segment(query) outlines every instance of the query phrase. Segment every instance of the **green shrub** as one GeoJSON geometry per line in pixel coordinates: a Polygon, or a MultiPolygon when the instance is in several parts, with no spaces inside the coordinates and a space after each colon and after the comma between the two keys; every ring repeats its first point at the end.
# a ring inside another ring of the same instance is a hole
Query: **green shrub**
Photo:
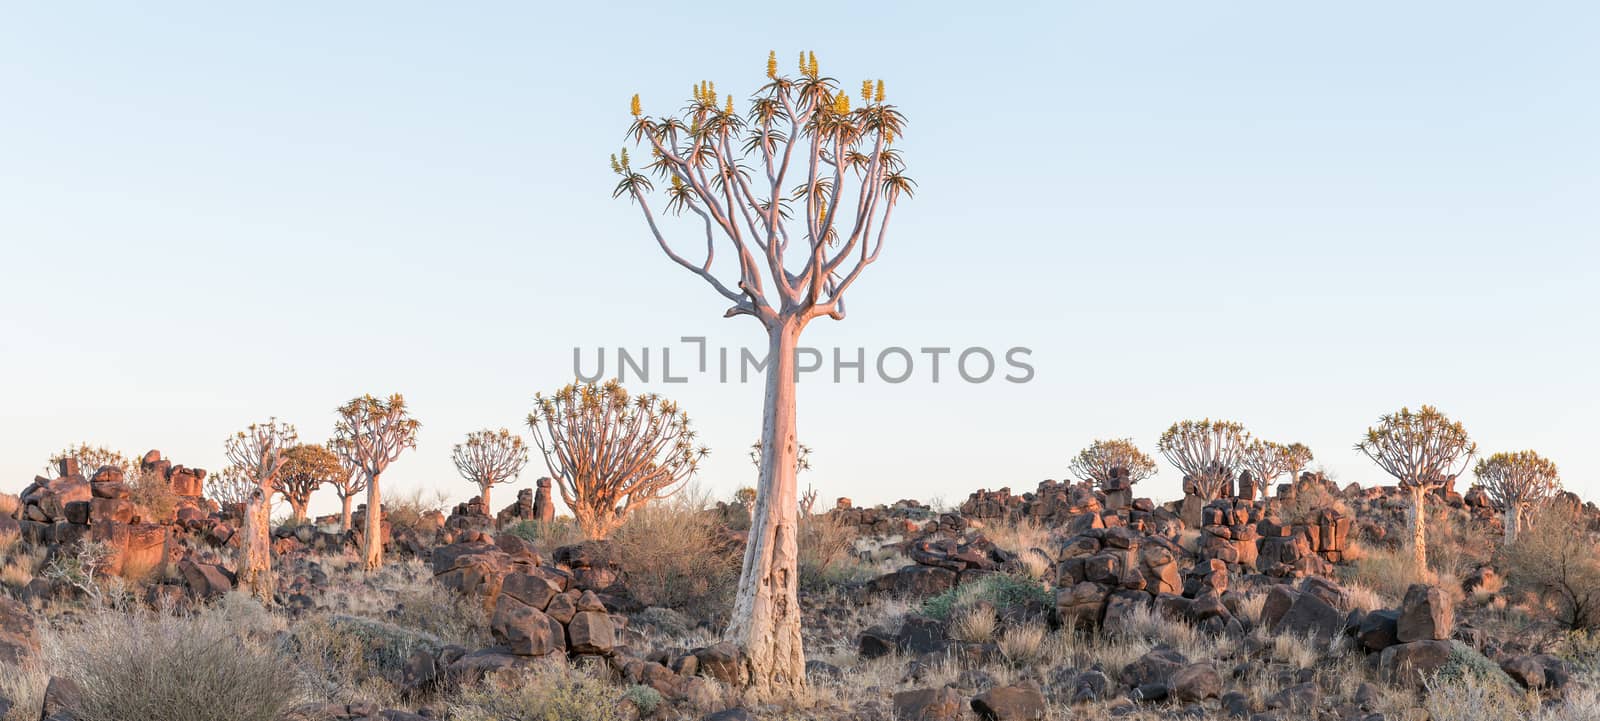
{"type": "Polygon", "coordinates": [[[517,672],[505,672],[475,687],[464,690],[452,708],[449,717],[457,721],[624,721],[627,717],[623,710],[624,692],[592,676],[568,668],[563,661],[517,672]]]}
{"type": "Polygon", "coordinates": [[[585,539],[577,524],[570,518],[560,517],[548,522],[533,520],[520,521],[502,530],[532,543],[539,552],[548,556],[555,548],[581,542],[585,539]]]}
{"type": "Polygon", "coordinates": [[[1452,640],[1450,653],[1446,661],[1436,673],[1438,680],[1447,683],[1457,683],[1470,676],[1477,682],[1510,686],[1514,685],[1513,681],[1496,663],[1463,642],[1452,640]]]}
{"type": "Polygon", "coordinates": [[[1005,609],[1020,607],[1035,603],[1047,608],[1054,601],[1051,593],[1039,582],[1025,577],[1006,574],[991,574],[926,599],[921,608],[921,614],[940,620],[948,620],[954,612],[986,601],[1002,613],[1005,609]]]}
{"type": "Polygon", "coordinates": [[[639,685],[632,685],[623,692],[623,698],[632,703],[639,711],[641,716],[648,716],[661,704],[663,697],[659,692],[649,686],[639,685]]]}
{"type": "Polygon", "coordinates": [[[445,645],[438,637],[374,619],[351,616],[335,615],[315,617],[297,622],[291,631],[286,645],[290,653],[317,678],[326,680],[327,686],[323,691],[331,696],[344,688],[352,688],[375,679],[394,679],[414,652],[420,649],[435,654],[445,645]]]}

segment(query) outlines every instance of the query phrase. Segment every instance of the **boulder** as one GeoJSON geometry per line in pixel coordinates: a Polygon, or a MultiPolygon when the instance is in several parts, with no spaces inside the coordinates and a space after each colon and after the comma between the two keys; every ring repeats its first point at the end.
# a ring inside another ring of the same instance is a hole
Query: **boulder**
{"type": "Polygon", "coordinates": [[[1037,721],[1044,718],[1046,707],[1045,697],[1040,687],[1032,682],[1015,685],[991,688],[975,697],[970,704],[973,711],[984,721],[1037,721]]]}
{"type": "Polygon", "coordinates": [[[1434,673],[1445,664],[1451,653],[1452,645],[1450,641],[1434,640],[1423,640],[1389,646],[1382,651],[1378,664],[1381,675],[1392,684],[1420,686],[1425,678],[1434,673]]]}
{"type": "Polygon", "coordinates": [[[1357,639],[1368,652],[1379,652],[1400,642],[1398,638],[1398,623],[1400,616],[1400,610],[1376,610],[1363,617],[1357,631],[1357,639]]]}
{"type": "Polygon", "coordinates": [[[565,632],[560,625],[541,611],[507,595],[501,595],[497,601],[490,625],[491,633],[497,642],[509,653],[520,656],[546,656],[565,649],[565,632]]]}
{"type": "Polygon", "coordinates": [[[1397,639],[1403,643],[1416,641],[1449,639],[1454,625],[1453,608],[1448,596],[1440,587],[1421,584],[1412,584],[1405,595],[1397,625],[1397,639]]]}
{"type": "Polygon", "coordinates": [[[1197,663],[1182,668],[1173,674],[1168,683],[1171,695],[1181,702],[1198,702],[1206,699],[1219,697],[1223,690],[1223,678],[1214,665],[1210,663],[1197,663]]]}
{"type": "Polygon", "coordinates": [[[954,688],[944,687],[940,688],[916,689],[895,693],[892,698],[894,717],[900,721],[949,721],[959,718],[964,705],[961,695],[954,688]]]}
{"type": "Polygon", "coordinates": [[[608,614],[594,611],[581,611],[576,614],[567,626],[568,647],[572,653],[593,654],[608,654],[617,644],[617,635],[616,628],[608,614]]]}
{"type": "Polygon", "coordinates": [[[1551,655],[1540,654],[1515,656],[1500,663],[1500,667],[1514,680],[1525,688],[1542,691],[1560,691],[1570,681],[1571,675],[1570,669],[1564,660],[1551,655]]]}

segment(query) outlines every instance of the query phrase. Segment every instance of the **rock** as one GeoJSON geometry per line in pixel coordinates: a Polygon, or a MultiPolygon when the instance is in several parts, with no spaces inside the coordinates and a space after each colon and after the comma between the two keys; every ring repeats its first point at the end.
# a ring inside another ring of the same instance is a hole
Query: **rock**
{"type": "Polygon", "coordinates": [[[63,677],[51,677],[47,683],[43,696],[43,702],[40,714],[41,721],[76,721],[77,717],[75,711],[82,706],[82,693],[77,684],[63,677]]]}
{"type": "Polygon", "coordinates": [[[509,653],[521,656],[546,656],[565,648],[565,633],[559,624],[539,610],[525,604],[513,597],[502,594],[497,601],[490,625],[491,634],[509,653]]]}
{"type": "Polygon", "coordinates": [[[1564,660],[1551,655],[1541,654],[1516,656],[1501,662],[1500,666],[1511,678],[1524,687],[1533,690],[1560,690],[1567,685],[1571,677],[1570,669],[1564,660]]]}
{"type": "Polygon", "coordinates": [[[1284,688],[1266,700],[1266,706],[1270,709],[1286,710],[1298,714],[1308,714],[1318,706],[1321,696],[1320,688],[1313,682],[1305,682],[1284,688]]]}
{"type": "Polygon", "coordinates": [[[1220,699],[1223,708],[1230,718],[1239,719],[1249,718],[1252,709],[1249,695],[1237,690],[1232,690],[1223,694],[1220,699]]]}
{"type": "Polygon", "coordinates": [[[587,611],[579,611],[567,626],[568,647],[573,653],[596,654],[607,654],[617,645],[617,631],[609,615],[603,612],[587,611]]]}
{"type": "Polygon", "coordinates": [[[1343,632],[1345,615],[1318,595],[1313,593],[1299,593],[1295,597],[1287,612],[1279,619],[1277,624],[1268,626],[1272,631],[1300,636],[1311,636],[1324,641],[1331,640],[1343,632]]]}
{"type": "Polygon", "coordinates": [[[1046,710],[1045,699],[1041,689],[1037,684],[1026,683],[1017,685],[992,688],[980,694],[971,701],[971,708],[983,721],[1012,721],[1019,720],[1036,721],[1043,718],[1046,710]]]}
{"type": "Polygon", "coordinates": [[[741,653],[737,646],[729,642],[721,642],[705,648],[697,649],[693,652],[701,675],[714,679],[725,684],[738,685],[743,674],[742,659],[741,653]]]}
{"type": "Polygon", "coordinates": [[[1288,612],[1299,594],[1291,588],[1281,585],[1275,585],[1268,592],[1260,613],[1261,622],[1269,628],[1274,628],[1288,612]]]}
{"type": "Polygon", "coordinates": [[[1376,610],[1366,615],[1362,620],[1357,633],[1357,639],[1368,652],[1378,652],[1400,642],[1397,635],[1400,610],[1376,610]]]}
{"type": "Polygon", "coordinates": [[[466,654],[447,665],[450,677],[467,682],[476,682],[491,674],[506,670],[524,667],[529,662],[527,657],[516,655],[504,648],[492,647],[466,654]]]}
{"type": "Polygon", "coordinates": [[[963,705],[961,695],[954,689],[945,687],[936,689],[916,689],[893,694],[892,703],[895,718],[901,721],[949,721],[959,718],[963,705]]]}
{"type": "Polygon", "coordinates": [[[1162,646],[1153,649],[1123,668],[1120,675],[1121,680],[1125,685],[1137,687],[1159,682],[1164,684],[1181,669],[1189,665],[1188,659],[1175,649],[1162,646]]]}
{"type": "Polygon", "coordinates": [[[1171,695],[1181,702],[1196,702],[1220,696],[1223,690],[1223,678],[1212,663],[1197,663],[1182,668],[1172,675],[1168,683],[1171,695]]]}
{"type": "Polygon", "coordinates": [[[936,595],[955,587],[958,579],[958,573],[951,569],[932,566],[911,565],[872,580],[867,585],[868,592],[907,597],[922,597],[936,595]]]}
{"type": "Polygon", "coordinates": [[[500,589],[500,595],[511,597],[529,607],[544,611],[554,597],[562,593],[560,584],[544,576],[525,573],[512,573],[505,576],[500,589]]]}
{"type": "Polygon", "coordinates": [[[1397,626],[1397,639],[1403,643],[1416,641],[1449,639],[1454,623],[1453,608],[1449,598],[1440,587],[1414,583],[1408,589],[1402,603],[1401,613],[1397,626]]]}
{"type": "Polygon", "coordinates": [[[1382,676],[1392,684],[1419,686],[1427,676],[1437,671],[1448,660],[1452,646],[1449,641],[1435,640],[1422,640],[1390,646],[1384,649],[1379,658],[1378,666],[1382,676]]]}
{"type": "MultiPolygon", "coordinates": [[[[751,715],[745,708],[732,708],[706,715],[701,718],[701,721],[754,721],[751,715]]],[[[549,489],[545,489],[547,493],[549,489]]]]}

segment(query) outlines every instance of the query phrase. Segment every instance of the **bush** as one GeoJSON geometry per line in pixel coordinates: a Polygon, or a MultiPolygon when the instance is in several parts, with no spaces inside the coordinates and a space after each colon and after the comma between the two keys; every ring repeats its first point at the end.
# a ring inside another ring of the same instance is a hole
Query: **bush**
{"type": "Polygon", "coordinates": [[[1565,502],[1552,502],[1539,514],[1532,514],[1532,521],[1518,535],[1514,543],[1501,549],[1501,566],[1510,585],[1520,590],[1535,592],[1556,606],[1556,615],[1570,630],[1600,628],[1600,559],[1593,554],[1594,542],[1581,509],[1565,502]]]}
{"type": "Polygon", "coordinates": [[[13,705],[10,711],[0,716],[1,721],[38,721],[43,701],[44,692],[50,676],[38,662],[29,661],[19,667],[0,661],[0,697],[11,701],[13,705]]]}
{"type": "Polygon", "coordinates": [[[548,523],[536,520],[528,520],[520,521],[504,529],[503,532],[509,533],[530,542],[541,554],[548,556],[558,547],[575,544],[586,540],[573,519],[559,516],[548,523]]]}
{"type": "Polygon", "coordinates": [[[478,648],[492,644],[488,632],[489,618],[481,602],[450,590],[430,579],[418,586],[401,590],[396,596],[394,609],[388,613],[388,620],[397,626],[426,634],[447,643],[470,648],[478,648]]]}
{"type": "Polygon", "coordinates": [[[242,628],[235,617],[223,611],[207,611],[192,615],[103,612],[86,616],[80,625],[45,637],[45,654],[53,673],[76,682],[82,691],[82,707],[76,711],[82,721],[127,721],[131,719],[161,719],[165,721],[276,721],[301,698],[298,678],[286,659],[265,639],[242,628]]]}
{"type": "Polygon", "coordinates": [[[1508,687],[1514,686],[1514,682],[1496,663],[1463,642],[1452,640],[1450,653],[1446,661],[1436,673],[1438,679],[1448,683],[1458,682],[1470,677],[1479,682],[1489,684],[1497,684],[1508,687]]]}
{"type": "Polygon", "coordinates": [[[662,695],[652,687],[641,685],[632,685],[623,692],[623,698],[631,703],[638,709],[640,716],[647,716],[654,712],[663,700],[662,695]]]}
{"type": "Polygon", "coordinates": [[[1025,577],[1002,574],[991,574],[926,599],[921,608],[921,614],[939,620],[949,620],[954,613],[985,601],[1001,613],[1010,608],[1022,608],[1034,603],[1048,609],[1053,602],[1053,596],[1041,583],[1025,577]]]}
{"type": "Polygon", "coordinates": [[[20,500],[18,496],[6,493],[0,493],[0,516],[15,516],[20,508],[20,500]]]}
{"type": "Polygon", "coordinates": [[[463,692],[448,716],[456,721],[624,721],[623,692],[592,676],[567,668],[564,662],[552,662],[543,667],[514,672],[505,672],[463,692]]]}
{"type": "Polygon", "coordinates": [[[129,491],[129,500],[145,511],[145,520],[151,522],[163,522],[175,518],[177,508],[180,498],[172,489],[169,481],[156,471],[142,471],[130,477],[126,484],[129,491]]]}
{"type": "Polygon", "coordinates": [[[852,529],[837,522],[834,517],[824,516],[800,517],[797,535],[799,558],[798,568],[800,588],[810,591],[822,591],[836,585],[847,584],[870,575],[856,572],[859,567],[852,555],[855,534],[852,529]]]}
{"type": "Polygon", "coordinates": [[[435,654],[445,645],[438,637],[374,619],[351,616],[334,615],[314,618],[296,623],[291,633],[287,647],[293,656],[320,678],[327,679],[329,686],[325,691],[332,695],[342,688],[353,687],[372,680],[396,678],[413,653],[420,649],[435,654]]]}
{"type": "Polygon", "coordinates": [[[635,510],[624,525],[614,531],[609,542],[613,558],[622,559],[628,590],[646,606],[661,606],[693,614],[726,613],[731,606],[742,559],[742,549],[719,541],[719,527],[714,513],[704,511],[704,497],[697,494],[683,494],[666,503],[657,503],[635,510]]]}
{"type": "Polygon", "coordinates": [[[1504,721],[1529,718],[1530,711],[1539,707],[1534,699],[1512,686],[1485,680],[1473,674],[1449,680],[1441,675],[1424,681],[1427,689],[1423,703],[1432,719],[1457,721],[1504,721]]]}
{"type": "Polygon", "coordinates": [[[385,518],[390,527],[396,531],[418,531],[425,516],[434,512],[442,512],[448,500],[444,492],[436,490],[431,493],[425,493],[422,489],[418,488],[397,494],[384,502],[385,518]]]}

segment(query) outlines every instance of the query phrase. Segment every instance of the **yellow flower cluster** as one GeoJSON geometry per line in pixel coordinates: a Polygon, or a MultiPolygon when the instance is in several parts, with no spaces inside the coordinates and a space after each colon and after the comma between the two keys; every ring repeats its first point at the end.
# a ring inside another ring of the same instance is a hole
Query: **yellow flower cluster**
{"type": "Polygon", "coordinates": [[[717,93],[715,91],[714,84],[710,81],[703,81],[693,88],[693,96],[695,100],[703,104],[715,106],[717,93]]]}
{"type": "Polygon", "coordinates": [[[878,79],[876,85],[876,90],[874,100],[875,102],[880,103],[884,102],[885,96],[885,85],[883,79],[878,79]]]}
{"type": "Polygon", "coordinates": [[[630,108],[632,116],[638,118],[641,114],[641,109],[640,94],[635,94],[632,96],[630,108]]]}
{"type": "Polygon", "coordinates": [[[799,67],[802,74],[813,79],[817,78],[819,74],[817,59],[814,52],[801,52],[799,59],[799,67]]]}
{"type": "Polygon", "coordinates": [[[734,114],[734,109],[733,98],[730,93],[726,98],[725,113],[729,115],[734,114]]]}
{"type": "Polygon", "coordinates": [[[775,51],[769,51],[769,56],[767,60],[767,65],[766,74],[769,79],[776,79],[777,69],[777,61],[775,51]]]}
{"type": "Polygon", "coordinates": [[[872,96],[872,82],[869,80],[862,80],[861,97],[863,103],[871,102],[872,96]]]}
{"type": "Polygon", "coordinates": [[[833,108],[834,112],[842,115],[850,113],[850,103],[848,94],[841,92],[835,95],[833,108]]]}

